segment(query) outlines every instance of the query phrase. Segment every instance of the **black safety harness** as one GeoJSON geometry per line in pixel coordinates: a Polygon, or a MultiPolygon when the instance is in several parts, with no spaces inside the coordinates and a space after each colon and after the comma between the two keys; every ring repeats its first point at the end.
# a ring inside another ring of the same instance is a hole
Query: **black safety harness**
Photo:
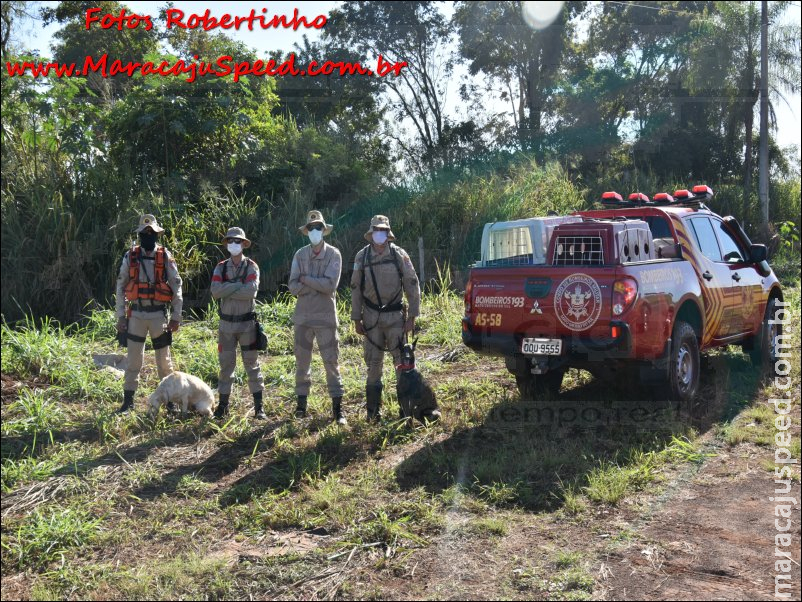
{"type": "MultiPolygon", "coordinates": [[[[245,258],[245,261],[240,264],[231,280],[228,279],[227,271],[229,260],[223,261],[223,270],[222,279],[223,283],[239,281],[244,284],[248,271],[248,267],[252,262],[251,258],[245,258]],[[240,276],[240,273],[244,264],[245,268],[240,276]]],[[[221,320],[232,322],[245,322],[256,319],[256,314],[254,311],[236,315],[223,313],[218,307],[218,313],[221,320]]]]}
{"type": "MultiPolygon", "coordinates": [[[[390,257],[375,263],[371,262],[371,245],[366,245],[360,281],[360,290],[362,294],[362,299],[364,304],[371,309],[380,313],[386,313],[399,311],[404,312],[406,308],[401,299],[403,291],[403,273],[399,265],[395,245],[390,243],[390,257]],[[396,299],[396,302],[383,304],[373,267],[375,265],[382,265],[388,263],[393,263],[398,273],[400,286],[398,292],[390,298],[396,299]],[[378,303],[374,303],[365,297],[364,293],[365,287],[365,267],[368,267],[378,303]]],[[[366,334],[365,338],[372,345],[383,352],[387,350],[374,342],[367,333],[375,328],[378,324],[380,316],[377,316],[377,320],[373,325],[369,327],[363,323],[366,334]]],[[[402,321],[406,318],[403,316],[402,321]]],[[[400,348],[401,342],[398,343],[400,348]]]]}
{"type": "Polygon", "coordinates": [[[378,262],[374,264],[371,261],[371,245],[365,246],[365,256],[364,263],[369,269],[372,282],[377,298],[378,304],[372,302],[364,296],[365,282],[365,270],[363,266],[361,276],[360,287],[363,297],[363,301],[367,307],[382,313],[398,311],[402,311],[404,307],[401,301],[401,297],[403,290],[403,274],[398,262],[394,244],[390,243],[390,257],[378,262]],[[386,264],[387,263],[393,263],[398,273],[400,285],[399,291],[391,297],[398,300],[393,303],[383,304],[374,271],[373,266],[386,264]]]}

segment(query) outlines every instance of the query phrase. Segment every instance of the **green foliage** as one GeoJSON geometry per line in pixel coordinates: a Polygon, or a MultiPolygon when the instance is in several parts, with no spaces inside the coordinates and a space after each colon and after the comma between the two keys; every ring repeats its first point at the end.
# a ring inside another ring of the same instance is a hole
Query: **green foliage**
{"type": "Polygon", "coordinates": [[[52,445],[53,441],[53,431],[56,426],[63,425],[60,406],[55,395],[58,391],[37,389],[26,389],[21,390],[17,398],[9,407],[9,414],[15,418],[9,416],[4,419],[2,425],[3,436],[24,437],[31,437],[30,450],[36,449],[38,437],[45,437],[52,445]]]}
{"type": "Polygon", "coordinates": [[[61,510],[41,511],[37,509],[14,530],[7,540],[4,533],[3,547],[4,557],[8,554],[11,560],[20,567],[43,568],[52,562],[60,559],[63,564],[66,554],[73,548],[79,548],[93,541],[97,536],[100,519],[90,517],[86,511],[69,507],[61,510]]]}

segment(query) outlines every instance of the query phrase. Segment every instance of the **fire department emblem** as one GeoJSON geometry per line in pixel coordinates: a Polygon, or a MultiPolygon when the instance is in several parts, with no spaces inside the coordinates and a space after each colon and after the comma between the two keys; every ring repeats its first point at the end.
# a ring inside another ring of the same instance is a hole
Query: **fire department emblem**
{"type": "Polygon", "coordinates": [[[575,331],[585,330],[593,325],[599,317],[602,307],[601,289],[594,279],[584,274],[572,274],[564,279],[556,289],[554,301],[557,316],[561,323],[568,328],[575,331]]]}

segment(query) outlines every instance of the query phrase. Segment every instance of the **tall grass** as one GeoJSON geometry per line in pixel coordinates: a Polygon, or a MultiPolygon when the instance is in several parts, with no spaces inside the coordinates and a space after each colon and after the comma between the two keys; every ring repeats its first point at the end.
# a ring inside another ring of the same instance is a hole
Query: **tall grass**
{"type": "MultiPolygon", "coordinates": [[[[615,189],[625,193],[635,189],[649,193],[687,187],[694,182],[663,182],[651,174],[613,174],[606,181],[590,182],[586,189],[558,163],[539,164],[524,154],[503,165],[480,165],[458,172],[448,171],[362,197],[334,203],[317,203],[295,187],[279,197],[202,186],[196,202],[182,203],[141,191],[120,202],[119,191],[107,189],[102,182],[95,182],[96,193],[90,201],[82,195],[69,195],[37,186],[2,197],[2,314],[10,321],[30,313],[72,321],[89,308],[110,304],[121,257],[135,239],[132,231],[141,212],[153,212],[166,229],[162,242],[173,252],[183,279],[186,311],[202,313],[210,301],[208,288],[214,265],[226,256],[219,242],[226,229],[234,224],[243,228],[254,243],[248,254],[260,264],[262,296],[272,296],[283,289],[294,252],[309,242],[297,230],[315,204],[335,227],[327,241],[341,249],[343,260],[342,288],[347,289],[354,255],[366,243],[363,236],[374,213],[388,214],[399,245],[408,251],[417,269],[423,266],[426,286],[437,286],[438,273],[447,266],[456,289],[463,285],[469,267],[478,257],[484,223],[589,208],[604,190],[615,189]],[[418,252],[418,240],[423,239],[424,258],[418,252]]],[[[739,185],[710,183],[717,193],[710,206],[719,213],[736,215],[751,234],[757,235],[758,206],[753,202],[744,206],[739,185]]],[[[799,182],[779,181],[772,187],[772,217],[779,222],[793,221],[799,231],[799,182]]]]}
{"type": "MultiPolygon", "coordinates": [[[[72,320],[93,307],[110,305],[121,258],[136,238],[133,232],[139,214],[154,213],[166,231],[161,240],[174,254],[182,278],[186,311],[203,312],[210,300],[208,289],[214,265],[226,256],[219,242],[227,228],[235,224],[243,228],[254,243],[248,253],[260,264],[262,295],[274,295],[285,284],[294,252],[308,242],[297,229],[305,220],[307,211],[317,205],[296,189],[276,199],[229,188],[219,191],[205,186],[194,203],[178,203],[161,196],[140,191],[120,203],[119,192],[99,184],[91,201],[82,196],[36,188],[2,196],[2,312],[7,320],[17,320],[28,314],[72,320]]],[[[478,252],[483,223],[583,207],[582,197],[558,164],[538,165],[526,156],[504,170],[440,174],[431,179],[389,189],[348,203],[322,204],[325,218],[336,227],[327,240],[341,250],[343,258],[343,288],[347,288],[353,256],[366,243],[363,236],[372,215],[381,213],[389,216],[400,245],[407,250],[419,268],[418,238],[423,238],[425,272],[433,278],[439,266],[450,265],[460,280],[478,252]]]]}

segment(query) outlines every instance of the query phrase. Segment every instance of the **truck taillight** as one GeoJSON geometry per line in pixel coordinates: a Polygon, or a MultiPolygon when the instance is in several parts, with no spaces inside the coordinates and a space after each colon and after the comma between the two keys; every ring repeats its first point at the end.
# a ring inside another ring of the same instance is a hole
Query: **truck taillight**
{"type": "Polygon", "coordinates": [[[613,286],[612,303],[612,311],[614,316],[620,316],[632,306],[637,296],[638,289],[637,282],[631,278],[624,278],[615,281],[613,286]]]}
{"type": "Polygon", "coordinates": [[[466,287],[464,297],[465,311],[466,315],[471,314],[472,302],[472,281],[469,277],[466,287]]]}

